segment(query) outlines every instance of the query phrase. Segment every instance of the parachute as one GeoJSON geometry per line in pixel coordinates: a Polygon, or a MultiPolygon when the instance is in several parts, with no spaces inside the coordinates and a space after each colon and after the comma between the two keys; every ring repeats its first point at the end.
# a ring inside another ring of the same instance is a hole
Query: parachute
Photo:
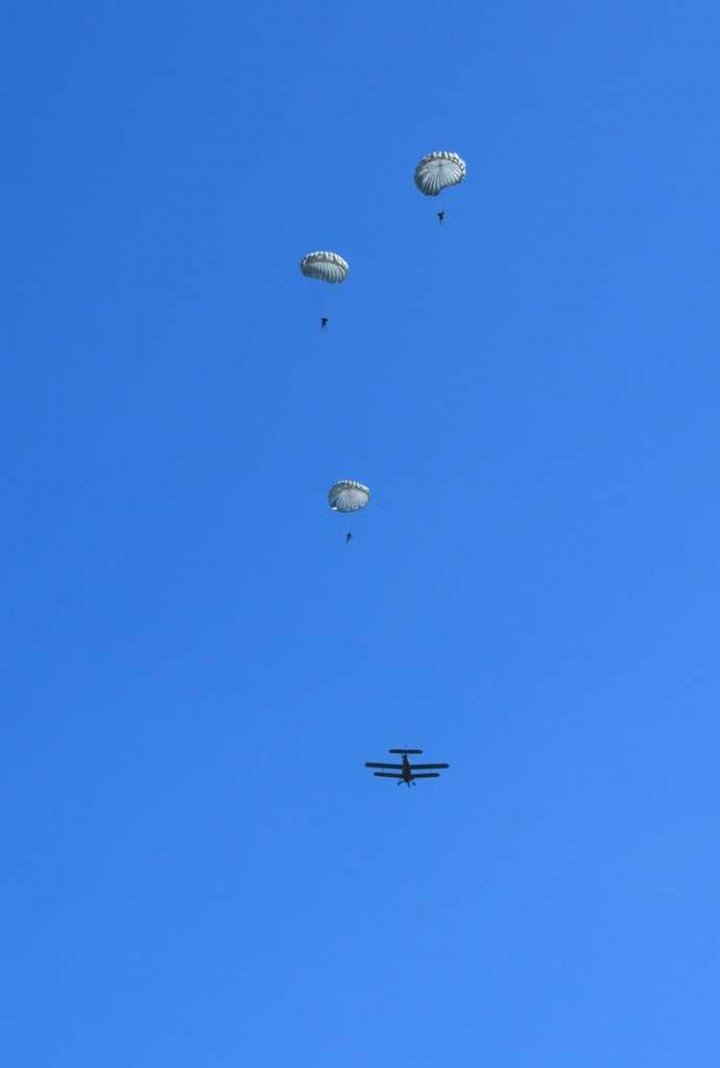
{"type": "Polygon", "coordinates": [[[300,265],[301,272],[307,277],[333,284],[342,283],[347,277],[349,270],[349,264],[339,254],[328,251],[318,251],[309,253],[302,258],[300,265]]]}
{"type": "Polygon", "coordinates": [[[466,164],[458,154],[448,152],[434,152],[422,158],[415,169],[414,180],[416,185],[420,192],[427,196],[436,196],[444,189],[459,184],[464,180],[466,173],[466,164]]]}
{"type": "Polygon", "coordinates": [[[366,486],[356,481],[350,480],[342,480],[335,483],[328,492],[328,499],[331,509],[338,512],[345,513],[358,511],[366,506],[371,496],[370,489],[366,486]]]}

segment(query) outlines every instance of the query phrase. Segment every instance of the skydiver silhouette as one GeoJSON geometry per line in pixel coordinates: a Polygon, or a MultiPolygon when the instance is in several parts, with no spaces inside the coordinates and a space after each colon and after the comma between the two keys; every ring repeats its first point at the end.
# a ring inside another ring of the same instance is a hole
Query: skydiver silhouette
{"type": "Polygon", "coordinates": [[[353,536],[351,532],[346,533],[345,543],[347,544],[351,541],[353,536]]]}
{"type": "Polygon", "coordinates": [[[437,213],[437,216],[440,222],[442,225],[445,221],[446,214],[444,210],[442,210],[437,213]]]}
{"type": "Polygon", "coordinates": [[[329,318],[327,317],[321,317],[320,321],[321,329],[326,329],[327,326],[329,322],[329,318]]]}

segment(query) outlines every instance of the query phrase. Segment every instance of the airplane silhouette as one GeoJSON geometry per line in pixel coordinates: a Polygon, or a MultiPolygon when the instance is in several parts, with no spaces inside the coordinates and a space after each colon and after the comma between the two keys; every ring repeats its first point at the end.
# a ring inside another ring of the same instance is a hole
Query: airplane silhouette
{"type": "Polygon", "coordinates": [[[398,754],[402,756],[402,764],[396,764],[373,762],[365,762],[366,767],[376,769],[390,769],[388,770],[374,771],[374,776],[379,777],[398,779],[397,785],[404,783],[415,786],[415,779],[434,778],[439,776],[439,771],[449,767],[448,763],[426,764],[411,764],[408,759],[409,755],[421,755],[423,750],[407,749],[390,749],[389,754],[398,754]]]}

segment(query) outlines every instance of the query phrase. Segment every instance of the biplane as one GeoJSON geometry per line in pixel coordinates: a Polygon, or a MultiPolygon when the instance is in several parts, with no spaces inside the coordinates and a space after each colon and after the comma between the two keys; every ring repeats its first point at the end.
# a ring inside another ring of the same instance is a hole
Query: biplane
{"type": "Polygon", "coordinates": [[[372,769],[383,769],[374,771],[374,776],[398,780],[397,785],[405,784],[416,786],[415,780],[439,777],[439,771],[450,767],[447,763],[424,764],[412,763],[408,760],[408,756],[421,755],[423,751],[414,749],[390,749],[388,753],[402,755],[402,763],[365,762],[365,766],[372,769]]]}

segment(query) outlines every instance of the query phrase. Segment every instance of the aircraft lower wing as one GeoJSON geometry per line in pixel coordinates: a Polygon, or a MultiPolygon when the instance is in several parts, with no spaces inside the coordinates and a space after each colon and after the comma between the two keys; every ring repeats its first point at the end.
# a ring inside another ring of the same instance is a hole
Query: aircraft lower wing
{"type": "Polygon", "coordinates": [[[389,772],[379,772],[378,771],[374,772],[374,777],[383,777],[401,780],[403,778],[402,774],[389,772]]]}
{"type": "Polygon", "coordinates": [[[421,779],[429,778],[440,777],[439,772],[428,772],[430,773],[411,774],[411,779],[421,779]]]}

